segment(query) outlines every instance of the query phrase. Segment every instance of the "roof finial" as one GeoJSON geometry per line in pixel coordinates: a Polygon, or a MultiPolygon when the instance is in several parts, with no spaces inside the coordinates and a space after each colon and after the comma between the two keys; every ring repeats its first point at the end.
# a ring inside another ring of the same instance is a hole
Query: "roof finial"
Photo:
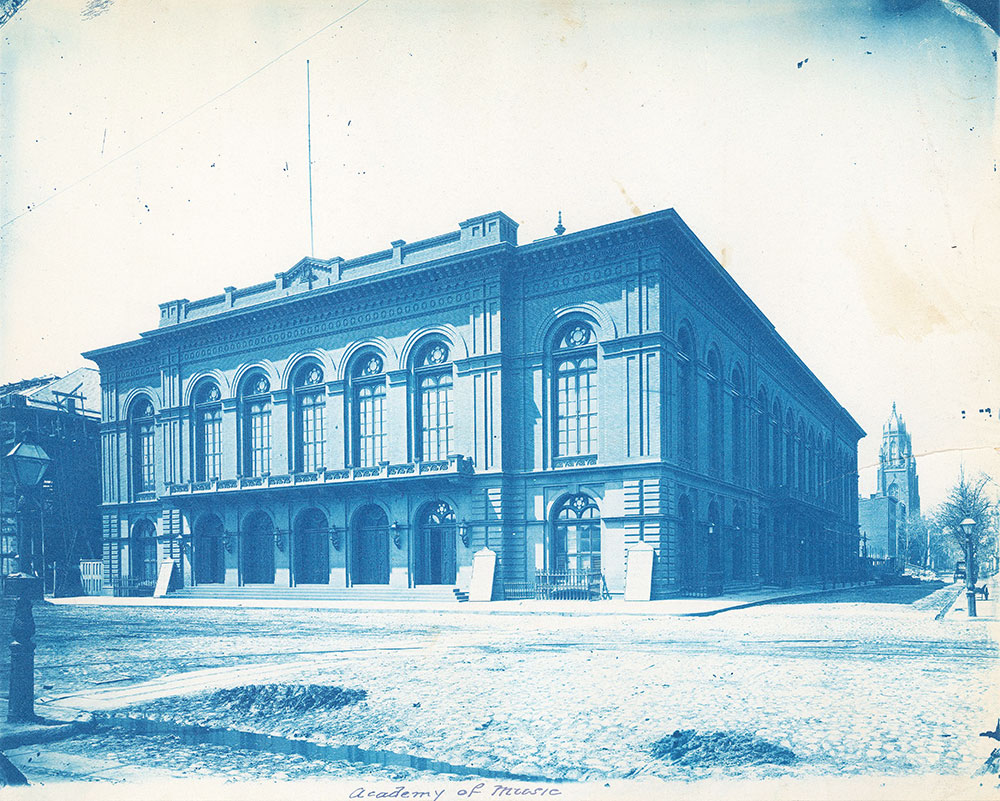
{"type": "Polygon", "coordinates": [[[561,236],[565,232],[566,228],[563,226],[562,222],[561,209],[558,213],[558,221],[557,225],[554,229],[556,235],[561,236]]]}

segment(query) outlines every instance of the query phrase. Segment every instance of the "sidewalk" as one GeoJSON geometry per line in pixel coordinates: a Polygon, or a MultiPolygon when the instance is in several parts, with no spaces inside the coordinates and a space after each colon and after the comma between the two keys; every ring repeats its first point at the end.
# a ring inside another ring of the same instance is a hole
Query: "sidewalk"
{"type": "Polygon", "coordinates": [[[733,594],[707,598],[674,598],[651,601],[625,601],[620,598],[598,601],[554,601],[532,600],[480,602],[356,601],[329,601],[310,599],[270,599],[158,598],[122,598],[106,596],[84,596],[69,598],[47,598],[47,602],[55,605],[110,606],[275,608],[321,609],[369,611],[410,611],[516,615],[527,614],[575,615],[585,616],[600,615],[674,616],[678,617],[709,616],[729,611],[783,601],[803,599],[873,585],[869,584],[840,586],[835,589],[817,583],[788,588],[765,587],[733,594]]]}
{"type": "Polygon", "coordinates": [[[987,585],[989,592],[989,601],[977,596],[976,601],[976,610],[977,614],[975,618],[969,618],[966,592],[964,586],[960,589],[954,602],[944,616],[944,620],[952,620],[963,619],[971,621],[979,620],[995,623],[1000,621],[1000,607],[998,607],[998,591],[1000,591],[1000,583],[995,576],[983,582],[987,585]]]}

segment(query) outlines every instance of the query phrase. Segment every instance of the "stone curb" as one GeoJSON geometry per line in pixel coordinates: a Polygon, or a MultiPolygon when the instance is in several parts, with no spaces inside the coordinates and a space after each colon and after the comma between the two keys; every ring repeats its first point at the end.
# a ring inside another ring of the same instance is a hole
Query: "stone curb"
{"type": "Polygon", "coordinates": [[[53,725],[38,724],[26,726],[17,730],[0,733],[0,751],[5,751],[29,745],[51,742],[66,739],[81,733],[92,731],[96,726],[93,716],[88,713],[84,713],[81,719],[53,725]]]}

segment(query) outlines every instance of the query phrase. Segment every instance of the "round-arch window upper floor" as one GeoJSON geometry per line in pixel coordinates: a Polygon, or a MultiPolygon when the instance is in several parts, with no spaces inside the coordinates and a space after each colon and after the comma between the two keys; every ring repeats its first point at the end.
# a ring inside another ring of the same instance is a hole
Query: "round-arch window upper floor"
{"type": "Polygon", "coordinates": [[[132,460],[132,470],[135,492],[149,492],[155,490],[155,425],[154,408],[150,399],[143,395],[136,399],[131,406],[129,414],[132,460]]]}
{"type": "Polygon", "coordinates": [[[217,383],[212,380],[205,380],[198,385],[193,396],[194,407],[195,439],[194,449],[195,465],[194,473],[197,481],[207,481],[220,478],[222,471],[222,419],[221,392],[217,383]]]}
{"type": "Polygon", "coordinates": [[[386,459],[386,421],[385,417],[386,387],[383,356],[375,351],[368,351],[358,356],[352,364],[350,372],[350,394],[349,413],[350,451],[353,465],[357,467],[377,466],[386,459]]]}
{"type": "Polygon", "coordinates": [[[554,339],[552,371],[552,403],[553,451],[556,458],[596,454],[598,417],[596,336],[590,323],[575,319],[558,331],[554,339]]]}
{"type": "Polygon", "coordinates": [[[241,385],[240,396],[240,414],[243,475],[256,477],[269,475],[271,455],[271,413],[270,380],[262,373],[254,373],[247,377],[241,385]]]}
{"type": "Polygon", "coordinates": [[[301,472],[314,472],[325,466],[325,443],[326,439],[324,374],[321,366],[315,362],[307,361],[296,369],[292,378],[293,412],[293,445],[294,467],[301,472]]]}
{"type": "Polygon", "coordinates": [[[453,376],[449,345],[442,340],[430,340],[418,350],[413,365],[415,393],[414,406],[414,449],[418,459],[428,461],[444,460],[448,457],[453,447],[453,376]]]}

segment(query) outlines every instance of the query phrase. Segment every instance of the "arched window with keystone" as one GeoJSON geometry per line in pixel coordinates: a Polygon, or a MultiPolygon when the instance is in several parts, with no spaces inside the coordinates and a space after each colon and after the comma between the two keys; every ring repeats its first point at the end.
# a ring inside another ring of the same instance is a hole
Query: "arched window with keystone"
{"type": "Polygon", "coordinates": [[[449,347],[444,341],[432,340],[419,350],[413,364],[415,395],[414,411],[415,421],[415,450],[417,459],[425,461],[445,460],[452,450],[453,427],[453,376],[449,347]]]}
{"type": "Polygon", "coordinates": [[[553,355],[552,415],[554,439],[553,448],[555,457],[567,457],[597,454],[598,398],[597,397],[597,358],[596,337],[592,328],[585,320],[575,320],[562,328],[555,337],[553,355]]]}

